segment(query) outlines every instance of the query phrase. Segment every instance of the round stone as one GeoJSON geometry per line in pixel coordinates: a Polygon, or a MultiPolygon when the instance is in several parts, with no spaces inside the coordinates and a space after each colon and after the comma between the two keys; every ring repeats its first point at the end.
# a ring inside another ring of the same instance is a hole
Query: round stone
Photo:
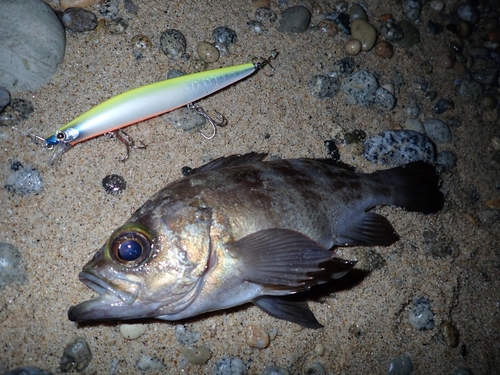
{"type": "Polygon", "coordinates": [[[197,48],[197,53],[200,58],[204,61],[208,63],[212,63],[217,61],[220,57],[220,53],[218,49],[213,45],[207,42],[203,41],[202,41],[198,43],[197,48]]]}
{"type": "Polygon", "coordinates": [[[279,28],[278,26],[278,31],[286,33],[300,33],[306,31],[309,27],[311,19],[311,15],[310,11],[306,8],[302,6],[294,6],[285,10],[282,15],[282,19],[279,28]]]}
{"type": "Polygon", "coordinates": [[[250,324],[246,330],[246,343],[251,347],[262,349],[267,347],[269,345],[270,339],[268,334],[262,326],[255,324],[250,324]]]}
{"type": "Polygon", "coordinates": [[[315,75],[309,82],[309,89],[312,95],[319,99],[330,98],[336,95],[339,89],[339,84],[337,79],[333,77],[329,77],[320,75],[315,75]]]}
{"type": "Polygon", "coordinates": [[[350,8],[349,10],[349,14],[351,21],[355,20],[356,19],[362,19],[366,21],[368,21],[368,17],[364,9],[359,4],[355,3],[353,3],[350,8]]]}
{"type": "Polygon", "coordinates": [[[221,43],[226,46],[228,47],[236,43],[237,39],[237,35],[235,31],[226,27],[217,27],[213,30],[212,35],[212,37],[215,42],[221,43]]]}
{"type": "Polygon", "coordinates": [[[395,25],[402,31],[403,37],[397,40],[397,43],[403,47],[408,48],[420,43],[420,34],[418,29],[408,21],[402,20],[395,25]]]}
{"type": "Polygon", "coordinates": [[[451,131],[445,122],[439,119],[433,118],[428,118],[424,120],[423,125],[426,133],[428,137],[432,139],[436,144],[440,145],[451,141],[452,137],[451,131]]]}
{"type": "Polygon", "coordinates": [[[64,12],[61,18],[61,21],[66,29],[77,32],[81,32],[90,31],[96,28],[98,23],[96,15],[92,12],[88,10],[79,8],[67,8],[64,12]]]}
{"type": "Polygon", "coordinates": [[[446,69],[451,69],[453,66],[455,62],[455,55],[450,52],[446,51],[439,54],[434,61],[435,65],[446,69]]]}
{"type": "Polygon", "coordinates": [[[160,41],[160,48],[162,52],[172,60],[177,60],[181,59],[185,52],[187,44],[184,36],[179,30],[173,29],[168,29],[161,34],[160,41]]]}
{"type": "Polygon", "coordinates": [[[345,44],[345,49],[347,54],[352,55],[356,55],[360,53],[362,48],[361,42],[359,40],[355,39],[349,39],[345,44]]]}
{"type": "Polygon", "coordinates": [[[40,0],[1,0],[0,5],[0,85],[11,91],[36,90],[43,84],[49,81],[59,65],[63,61],[65,48],[65,31],[59,19],[52,9],[47,4],[40,0]]]}
{"type": "Polygon", "coordinates": [[[376,41],[377,35],[376,29],[372,25],[366,21],[362,19],[357,19],[352,22],[351,27],[351,34],[353,38],[358,40],[361,42],[362,50],[364,51],[368,51],[372,49],[376,41]]]}
{"type": "Polygon", "coordinates": [[[381,41],[377,43],[376,43],[374,51],[377,56],[384,58],[389,59],[393,56],[394,52],[393,51],[393,47],[389,42],[385,41],[381,41]]]}

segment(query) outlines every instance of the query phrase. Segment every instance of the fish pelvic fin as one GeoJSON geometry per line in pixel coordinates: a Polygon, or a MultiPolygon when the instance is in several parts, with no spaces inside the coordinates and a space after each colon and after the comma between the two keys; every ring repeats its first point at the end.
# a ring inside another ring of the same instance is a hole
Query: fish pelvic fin
{"type": "Polygon", "coordinates": [[[335,278],[345,275],[356,263],[335,257],[334,252],[328,250],[307,236],[296,231],[285,229],[267,229],[250,234],[226,247],[234,257],[239,259],[239,277],[243,280],[262,285],[271,290],[284,290],[292,293],[309,289],[313,285],[320,284],[335,278]]]}
{"type": "Polygon", "coordinates": [[[305,327],[308,328],[318,329],[324,327],[318,321],[309,307],[306,301],[293,300],[289,297],[296,297],[294,296],[262,296],[253,300],[252,303],[268,314],[277,318],[293,322],[305,327]]]}
{"type": "Polygon", "coordinates": [[[390,245],[399,239],[399,237],[390,223],[385,217],[373,212],[363,212],[362,214],[352,220],[349,227],[342,230],[342,236],[336,239],[336,244],[340,246],[386,246],[390,245]]]}
{"type": "Polygon", "coordinates": [[[391,188],[392,196],[394,200],[393,205],[401,207],[409,211],[420,212],[424,214],[429,214],[436,213],[441,210],[444,204],[444,198],[442,193],[439,189],[439,177],[433,165],[422,161],[417,161],[395,168],[374,172],[373,176],[379,176],[383,178],[391,188]]]}

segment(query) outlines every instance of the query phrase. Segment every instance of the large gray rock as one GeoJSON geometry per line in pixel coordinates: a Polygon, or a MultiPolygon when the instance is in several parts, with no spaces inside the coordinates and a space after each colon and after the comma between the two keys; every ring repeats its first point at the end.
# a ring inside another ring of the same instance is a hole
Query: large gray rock
{"type": "Polygon", "coordinates": [[[65,48],[65,31],[59,19],[53,10],[41,0],[0,0],[0,85],[12,91],[35,90],[48,81],[56,70],[59,64],[63,61],[65,48]]]}

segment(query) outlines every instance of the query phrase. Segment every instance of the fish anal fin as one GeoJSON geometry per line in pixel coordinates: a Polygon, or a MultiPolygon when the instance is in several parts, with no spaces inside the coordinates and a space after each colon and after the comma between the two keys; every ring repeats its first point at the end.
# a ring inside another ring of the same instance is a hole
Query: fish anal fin
{"type": "Polygon", "coordinates": [[[340,246],[387,246],[393,243],[399,239],[399,237],[392,226],[386,218],[374,212],[364,212],[354,219],[352,221],[348,226],[342,229],[342,231],[337,240],[337,244],[340,246]]]}
{"type": "Polygon", "coordinates": [[[235,242],[226,246],[232,255],[239,260],[239,276],[242,280],[263,285],[272,290],[280,289],[294,292],[308,289],[314,285],[322,283],[337,275],[343,275],[353,267],[354,263],[336,257],[334,253],[328,250],[307,236],[296,231],[285,229],[267,229],[250,234],[235,242]]]}
{"type": "Polygon", "coordinates": [[[317,320],[312,312],[309,308],[307,301],[300,301],[292,300],[286,297],[266,296],[256,298],[251,302],[265,312],[277,318],[293,322],[308,328],[318,329],[324,327],[317,320]]]}

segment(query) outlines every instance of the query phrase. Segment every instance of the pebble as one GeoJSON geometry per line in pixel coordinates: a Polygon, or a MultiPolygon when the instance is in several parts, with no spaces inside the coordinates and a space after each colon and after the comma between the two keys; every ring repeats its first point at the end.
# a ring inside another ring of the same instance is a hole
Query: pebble
{"type": "Polygon", "coordinates": [[[457,348],[459,341],[459,333],[456,327],[449,321],[446,320],[441,323],[440,328],[441,335],[445,343],[449,346],[453,348],[457,348]]]}
{"type": "Polygon", "coordinates": [[[69,372],[75,370],[79,372],[83,371],[89,364],[92,359],[92,354],[90,349],[84,338],[78,337],[67,345],[64,351],[60,361],[60,368],[61,372],[69,372]]]}
{"type": "Polygon", "coordinates": [[[467,79],[465,79],[461,81],[458,91],[461,95],[471,98],[476,101],[483,92],[484,92],[484,88],[482,84],[476,81],[467,79]]]}
{"type": "Polygon", "coordinates": [[[229,28],[225,27],[217,27],[213,30],[212,35],[212,37],[215,42],[221,43],[226,46],[228,47],[234,45],[237,41],[237,35],[235,31],[229,28]]]}
{"type": "Polygon", "coordinates": [[[434,0],[430,2],[430,8],[437,12],[438,13],[442,12],[445,6],[445,3],[441,0],[434,0]]]}
{"type": "Polygon", "coordinates": [[[309,90],[313,96],[319,99],[330,98],[335,96],[339,90],[339,83],[337,79],[333,77],[331,77],[320,75],[316,75],[310,80],[308,84],[309,90]]]}
{"type": "Polygon", "coordinates": [[[261,7],[257,9],[255,13],[255,17],[258,22],[265,23],[271,23],[276,22],[277,18],[277,14],[272,10],[267,7],[261,7]]]}
{"type": "Polygon", "coordinates": [[[327,375],[327,373],[324,367],[321,363],[317,362],[313,362],[306,367],[306,374],[309,375],[327,375]]]}
{"type": "Polygon", "coordinates": [[[384,87],[380,87],[376,90],[375,95],[375,104],[381,109],[385,111],[388,111],[393,110],[396,104],[396,99],[394,95],[385,88],[384,87]]]}
{"type": "Polygon", "coordinates": [[[76,8],[72,7],[65,10],[61,18],[61,21],[66,29],[76,32],[81,32],[90,31],[96,28],[98,23],[96,15],[92,12],[88,10],[80,8],[76,8]]]}
{"type": "Polygon", "coordinates": [[[374,51],[376,55],[382,58],[388,59],[392,58],[394,53],[392,44],[386,41],[380,41],[375,44],[375,48],[374,51]]]}
{"type": "Polygon", "coordinates": [[[28,119],[30,115],[34,112],[34,108],[32,103],[29,101],[24,99],[16,98],[12,98],[11,101],[10,106],[18,115],[21,120],[25,120],[28,119]]]}
{"type": "Polygon", "coordinates": [[[415,101],[413,101],[413,100],[409,102],[406,107],[406,113],[410,116],[414,117],[415,118],[419,116],[421,112],[421,108],[419,104],[415,101]]]}
{"type": "Polygon", "coordinates": [[[479,11],[477,7],[471,4],[467,3],[462,3],[464,4],[459,5],[457,9],[457,13],[460,18],[461,19],[472,24],[476,24],[479,20],[479,11]]]}
{"type": "Polygon", "coordinates": [[[455,56],[452,52],[446,51],[441,53],[434,59],[434,62],[435,66],[440,67],[447,69],[451,69],[453,66],[455,62],[455,56]]]}
{"type": "Polygon", "coordinates": [[[126,182],[124,178],[122,176],[114,174],[110,174],[110,175],[105,176],[102,181],[102,185],[106,192],[107,193],[112,195],[116,195],[126,189],[126,182]]]}
{"type": "Polygon", "coordinates": [[[173,60],[178,60],[182,58],[185,53],[187,45],[186,40],[183,34],[179,30],[173,29],[168,29],[161,34],[160,39],[160,48],[163,53],[168,57],[173,60]]]}
{"type": "Polygon", "coordinates": [[[177,324],[175,327],[175,336],[178,341],[181,345],[187,346],[191,346],[197,342],[200,338],[200,333],[191,331],[185,325],[181,324],[177,324]]]}
{"type": "Polygon", "coordinates": [[[66,10],[66,9],[71,7],[86,8],[102,2],[102,0],[59,0],[59,5],[62,11],[66,10]]]}
{"type": "Polygon", "coordinates": [[[422,8],[422,4],[421,1],[417,0],[404,0],[402,1],[403,9],[406,15],[410,20],[415,21],[419,19],[422,8]]]}
{"type": "Polygon", "coordinates": [[[368,51],[372,49],[376,41],[377,37],[377,32],[375,28],[371,24],[366,21],[362,19],[355,19],[351,24],[351,34],[353,38],[358,40],[361,42],[362,50],[364,51],[368,51]]]}
{"type": "MultiPolygon", "coordinates": [[[[327,19],[323,19],[323,20],[319,22],[317,26],[316,25],[315,30],[318,30],[324,34],[328,35],[329,36],[335,36],[337,33],[337,27],[335,22],[331,20],[327,19]]],[[[311,31],[314,28],[310,28],[311,31]]]]}
{"type": "Polygon", "coordinates": [[[189,60],[189,69],[193,72],[201,72],[207,70],[207,63],[201,59],[200,59],[192,57],[189,60]]]}
{"type": "Polygon", "coordinates": [[[37,367],[27,366],[23,367],[20,367],[6,372],[2,375],[52,375],[54,374],[50,372],[37,367]]]}
{"type": "Polygon", "coordinates": [[[477,99],[479,107],[484,110],[491,110],[497,107],[498,101],[496,97],[492,94],[488,93],[485,93],[480,95],[478,99],[477,99]]]}
{"type": "Polygon", "coordinates": [[[487,85],[494,85],[498,78],[498,73],[497,69],[493,68],[484,68],[478,70],[473,73],[473,76],[474,80],[482,84],[487,85]]]}
{"type": "Polygon", "coordinates": [[[346,145],[352,144],[359,143],[363,142],[366,138],[366,134],[363,130],[359,129],[356,129],[351,132],[346,132],[343,139],[342,143],[346,145]]]}
{"type": "Polygon", "coordinates": [[[205,364],[211,358],[211,354],[209,349],[205,347],[196,347],[188,346],[181,349],[181,352],[186,359],[191,363],[196,364],[205,364]]]}
{"type": "Polygon", "coordinates": [[[430,139],[423,134],[410,130],[389,130],[365,139],[363,156],[373,163],[395,165],[401,165],[416,161],[422,160],[428,162],[434,162],[435,156],[434,145],[430,139]]]}
{"type": "Polygon", "coordinates": [[[417,28],[408,21],[403,20],[396,24],[402,31],[403,37],[395,41],[397,43],[401,46],[407,48],[411,47],[419,43],[420,43],[420,34],[417,28]]]}
{"type": "Polygon", "coordinates": [[[450,130],[447,124],[443,121],[439,119],[433,118],[428,118],[423,121],[423,125],[427,136],[433,140],[436,144],[440,145],[451,141],[452,135],[450,130]]]}
{"type": "Polygon", "coordinates": [[[16,247],[10,244],[0,242],[0,289],[8,285],[16,283],[23,283],[27,277],[26,272],[22,268],[20,264],[22,259],[22,255],[16,247]]]}
{"type": "Polygon", "coordinates": [[[137,368],[141,371],[154,370],[161,370],[165,369],[165,366],[162,360],[157,358],[146,355],[141,355],[138,359],[136,363],[137,368]]]}
{"type": "Polygon", "coordinates": [[[425,99],[432,101],[436,99],[438,95],[436,91],[430,90],[432,91],[427,91],[425,94],[425,99]]]}
{"type": "Polygon", "coordinates": [[[319,356],[323,356],[325,351],[324,345],[320,343],[317,343],[314,347],[314,353],[319,356]]]}
{"type": "Polygon", "coordinates": [[[350,19],[349,15],[343,12],[339,13],[341,14],[335,15],[337,16],[333,19],[334,21],[342,32],[342,33],[346,35],[350,35],[351,34],[350,27],[350,19]]]}
{"type": "Polygon", "coordinates": [[[389,365],[388,375],[409,375],[413,370],[413,365],[411,360],[408,356],[404,355],[400,355],[402,356],[397,356],[390,361],[389,365]]]}
{"type": "Polygon", "coordinates": [[[139,7],[132,1],[134,0],[125,0],[123,1],[124,7],[124,9],[129,12],[136,15],[138,13],[139,7]]]}
{"type": "Polygon", "coordinates": [[[5,107],[10,104],[10,95],[9,91],[5,88],[4,87],[0,87],[0,112],[2,112],[5,107]]]}
{"type": "Polygon", "coordinates": [[[333,67],[333,71],[328,75],[333,77],[338,76],[347,76],[351,74],[354,70],[355,62],[354,64],[354,59],[350,57],[345,57],[334,62],[333,67]]]}
{"type": "Polygon", "coordinates": [[[424,297],[420,297],[415,299],[410,311],[409,316],[409,321],[411,325],[415,328],[419,330],[430,330],[434,328],[434,314],[431,309],[429,299],[424,297]]]}
{"type": "Polygon", "coordinates": [[[362,45],[360,41],[356,39],[349,39],[345,44],[345,50],[347,54],[352,55],[357,55],[361,52],[362,48],[362,45]]]}
{"type": "Polygon", "coordinates": [[[22,195],[36,194],[40,192],[43,187],[43,182],[41,178],[40,174],[37,170],[30,167],[25,167],[11,173],[7,178],[4,187],[10,192],[15,194],[22,195]]]}
{"type": "Polygon", "coordinates": [[[285,33],[300,33],[306,31],[309,27],[311,19],[311,13],[306,7],[302,6],[294,6],[285,10],[282,14],[282,18],[279,26],[278,31],[285,33]]]}
{"type": "Polygon", "coordinates": [[[106,21],[110,21],[116,18],[119,12],[118,3],[117,1],[113,0],[107,0],[99,7],[99,11],[101,15],[106,21]]]}
{"type": "Polygon", "coordinates": [[[439,172],[442,173],[446,172],[450,170],[455,166],[457,162],[457,157],[452,151],[446,150],[439,153],[438,154],[436,158],[436,167],[439,172]]]}
{"type": "Polygon", "coordinates": [[[134,340],[140,337],[146,333],[148,329],[148,325],[146,324],[121,324],[119,329],[123,337],[130,340],[134,340]]]}
{"type": "Polygon", "coordinates": [[[167,73],[167,79],[169,79],[176,78],[182,76],[187,74],[183,71],[178,69],[170,69],[167,73]]]}
{"type": "Polygon", "coordinates": [[[473,375],[473,373],[469,368],[461,367],[453,371],[451,375],[473,375]]]}
{"type": "Polygon", "coordinates": [[[402,30],[401,27],[396,24],[392,22],[386,22],[380,26],[380,34],[389,42],[394,42],[403,38],[404,35],[402,30]]]}
{"type": "Polygon", "coordinates": [[[212,369],[211,374],[214,375],[246,375],[247,373],[246,368],[241,359],[234,357],[224,357],[224,358],[217,360],[212,369]]]}
{"type": "Polygon", "coordinates": [[[251,21],[247,22],[247,24],[249,27],[250,31],[251,31],[257,34],[261,34],[267,32],[267,30],[261,22],[255,21],[251,21]]]}
{"type": "Polygon", "coordinates": [[[37,90],[43,84],[49,81],[63,60],[65,49],[65,30],[55,12],[43,0],[1,0],[0,5],[0,85],[11,91],[37,90]]]}
{"type": "Polygon", "coordinates": [[[262,326],[254,324],[251,324],[246,327],[246,343],[251,347],[262,349],[267,347],[270,342],[270,338],[268,334],[262,326]]]}
{"type": "Polygon", "coordinates": [[[451,108],[454,108],[454,103],[451,99],[442,98],[437,101],[435,105],[433,106],[432,111],[437,114],[442,114],[451,108]]]}
{"type": "Polygon", "coordinates": [[[201,59],[207,63],[213,63],[219,60],[220,54],[219,50],[213,45],[207,42],[203,41],[202,41],[198,43],[197,48],[197,53],[200,59],[201,59]]]}
{"type": "Polygon", "coordinates": [[[448,256],[452,254],[452,248],[448,244],[445,238],[438,236],[438,232],[432,231],[433,230],[423,231],[423,236],[426,249],[426,252],[433,256],[441,258],[448,256]]]}
{"type": "Polygon", "coordinates": [[[163,116],[164,121],[177,127],[190,134],[200,131],[206,122],[206,118],[193,110],[186,107],[183,107],[167,113],[163,116]]]}
{"type": "Polygon", "coordinates": [[[283,368],[276,366],[267,366],[261,373],[261,375],[291,375],[289,371],[283,368]]]}
{"type": "Polygon", "coordinates": [[[366,13],[366,12],[362,6],[356,3],[353,3],[350,8],[349,10],[349,14],[351,21],[358,19],[361,19],[365,21],[368,21],[368,17],[366,13]]]}
{"type": "Polygon", "coordinates": [[[357,104],[363,107],[371,105],[375,102],[375,93],[378,88],[378,83],[376,77],[372,74],[365,70],[359,70],[350,75],[348,79],[341,84],[341,88],[347,95],[347,101],[351,104],[357,104]]]}
{"type": "Polygon", "coordinates": [[[133,37],[131,41],[132,47],[135,49],[142,50],[152,48],[152,43],[148,37],[142,34],[138,34],[133,37]]]}
{"type": "Polygon", "coordinates": [[[125,18],[118,17],[114,19],[105,23],[105,26],[108,31],[112,34],[124,34],[126,30],[128,27],[128,22],[125,18]]]}
{"type": "Polygon", "coordinates": [[[353,247],[352,252],[353,258],[358,261],[355,267],[360,270],[364,271],[371,272],[375,270],[383,268],[386,264],[384,257],[375,251],[371,249],[364,249],[360,250],[359,248],[354,249],[353,247]]]}

